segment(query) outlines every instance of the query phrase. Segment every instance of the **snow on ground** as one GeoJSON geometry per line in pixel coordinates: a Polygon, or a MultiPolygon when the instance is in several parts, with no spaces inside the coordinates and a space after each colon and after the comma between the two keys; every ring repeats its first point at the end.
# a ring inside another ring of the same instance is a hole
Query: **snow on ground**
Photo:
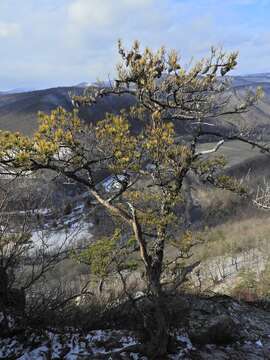
{"type": "MultiPolygon", "coordinates": [[[[70,329],[64,333],[59,333],[52,331],[47,331],[41,335],[33,333],[24,334],[21,341],[19,337],[15,337],[4,339],[0,339],[0,359],[34,360],[55,359],[71,360],[88,359],[97,359],[98,354],[102,354],[106,360],[112,359],[111,354],[118,352],[138,343],[135,337],[126,331],[114,330],[96,330],[83,335],[75,330],[70,329]]],[[[193,348],[188,336],[184,335],[180,335],[176,337],[179,342],[179,348],[181,348],[178,353],[170,357],[171,360],[175,360],[184,359],[189,350],[193,348]]],[[[134,360],[147,360],[146,357],[136,353],[129,353],[129,359],[134,360]]]]}
{"type": "Polygon", "coordinates": [[[89,240],[93,235],[89,232],[89,228],[92,225],[82,221],[82,222],[71,224],[73,225],[59,229],[47,231],[42,230],[34,231],[31,238],[36,248],[44,246],[45,242],[47,247],[50,247],[50,250],[56,249],[60,247],[63,248],[67,248],[71,247],[74,243],[83,241],[85,239],[89,240]]]}
{"type": "MultiPolygon", "coordinates": [[[[61,332],[55,329],[37,331],[29,328],[22,331],[16,321],[9,316],[4,316],[0,312],[0,331],[4,334],[7,327],[18,335],[14,336],[0,338],[0,359],[7,360],[43,360],[47,359],[76,360],[88,359],[93,360],[101,359],[106,360],[120,359],[141,360],[148,360],[145,356],[135,353],[134,345],[141,345],[133,332],[125,330],[95,330],[86,332],[73,328],[67,328],[61,332]]],[[[269,344],[267,341],[270,336],[266,327],[267,337],[257,335],[250,340],[247,340],[242,343],[238,342],[229,345],[219,346],[212,344],[205,345],[204,347],[195,348],[184,329],[178,329],[173,332],[175,343],[175,353],[168,355],[168,359],[173,360],[179,360],[188,359],[195,355],[202,359],[229,359],[230,354],[234,354],[233,359],[242,358],[243,351],[248,355],[247,359],[270,359],[269,354],[269,344]]],[[[260,327],[256,321],[256,326],[260,327]]]]}
{"type": "Polygon", "coordinates": [[[50,247],[50,250],[56,249],[60,247],[63,248],[68,248],[76,243],[80,243],[87,238],[88,243],[92,235],[89,230],[93,227],[93,224],[85,221],[84,216],[84,204],[78,204],[72,211],[71,213],[62,217],[57,225],[55,230],[51,225],[52,218],[43,224],[43,229],[34,230],[32,233],[32,239],[34,244],[36,248],[44,246],[44,241],[47,247],[50,247]]]}
{"type": "MultiPolygon", "coordinates": [[[[30,334],[27,337],[27,344],[20,342],[19,338],[15,337],[6,339],[0,339],[0,359],[8,359],[12,358],[20,360],[41,360],[49,358],[57,359],[74,360],[80,359],[87,356],[88,359],[94,359],[96,354],[101,354],[108,355],[112,352],[116,352],[129,346],[136,344],[135,338],[119,331],[110,330],[106,331],[97,330],[83,336],[81,334],[74,332],[68,332],[63,334],[47,331],[44,335],[30,334]],[[112,348],[108,349],[107,344],[112,346],[112,348]]],[[[133,359],[144,359],[135,355],[130,358],[133,359]]]]}

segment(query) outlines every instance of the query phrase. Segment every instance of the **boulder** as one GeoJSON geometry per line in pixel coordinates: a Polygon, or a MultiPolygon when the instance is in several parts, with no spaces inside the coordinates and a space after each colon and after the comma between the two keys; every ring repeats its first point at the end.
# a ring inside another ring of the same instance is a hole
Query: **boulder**
{"type": "Polygon", "coordinates": [[[209,321],[206,320],[205,324],[201,328],[201,325],[197,327],[195,323],[189,335],[192,341],[197,344],[228,344],[233,342],[237,340],[239,336],[239,330],[238,326],[235,322],[230,316],[226,315],[221,315],[213,317],[209,317],[209,321]]]}

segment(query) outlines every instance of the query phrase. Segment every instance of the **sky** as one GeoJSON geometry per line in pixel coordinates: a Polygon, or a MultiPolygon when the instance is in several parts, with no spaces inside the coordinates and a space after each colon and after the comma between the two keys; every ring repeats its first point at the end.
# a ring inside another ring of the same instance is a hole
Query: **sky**
{"type": "Polygon", "coordinates": [[[125,46],[129,47],[135,39],[139,40],[142,46],[148,46],[154,50],[163,45],[168,49],[176,49],[181,56],[183,65],[187,64],[191,58],[198,59],[208,54],[211,45],[221,46],[227,51],[239,51],[239,62],[235,74],[270,72],[270,0],[0,0],[0,90],[20,88],[37,89],[56,86],[71,85],[86,81],[92,82],[114,78],[116,65],[119,61],[117,50],[117,40],[121,38],[125,46]]]}

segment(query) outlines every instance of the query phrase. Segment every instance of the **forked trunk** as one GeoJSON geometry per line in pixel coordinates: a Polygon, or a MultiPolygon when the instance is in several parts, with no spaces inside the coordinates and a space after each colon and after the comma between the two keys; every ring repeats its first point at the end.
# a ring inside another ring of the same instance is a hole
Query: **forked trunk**
{"type": "Polygon", "coordinates": [[[166,315],[166,303],[165,305],[161,284],[161,278],[164,250],[164,244],[165,240],[164,231],[159,231],[159,236],[155,243],[154,250],[150,257],[147,248],[147,244],[143,236],[141,226],[137,218],[135,208],[129,203],[132,214],[132,219],[130,222],[133,228],[134,234],[140,248],[140,254],[146,268],[148,289],[150,292],[150,298],[152,305],[152,307],[144,319],[144,328],[147,336],[144,342],[145,351],[149,359],[154,360],[165,360],[167,356],[167,352],[169,340],[169,328],[166,315]]]}

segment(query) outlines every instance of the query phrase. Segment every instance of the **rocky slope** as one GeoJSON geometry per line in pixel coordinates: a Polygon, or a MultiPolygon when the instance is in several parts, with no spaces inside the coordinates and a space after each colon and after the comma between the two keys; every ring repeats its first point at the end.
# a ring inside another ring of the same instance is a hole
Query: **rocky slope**
{"type": "MultiPolygon", "coordinates": [[[[178,312],[178,323],[172,331],[174,335],[174,340],[171,344],[170,354],[168,354],[168,359],[232,360],[257,360],[270,359],[270,312],[261,308],[238,302],[228,297],[222,296],[202,297],[184,296],[173,299],[174,305],[178,312]]],[[[28,328],[23,330],[13,319],[9,318],[10,334],[5,331],[6,325],[2,316],[0,329],[2,336],[0,340],[0,359],[9,359],[34,360],[48,358],[72,360],[86,359],[143,360],[148,359],[136,351],[136,347],[139,343],[136,332],[124,330],[92,330],[86,333],[76,329],[65,329],[61,331],[54,329],[43,331],[28,328]]]]}

